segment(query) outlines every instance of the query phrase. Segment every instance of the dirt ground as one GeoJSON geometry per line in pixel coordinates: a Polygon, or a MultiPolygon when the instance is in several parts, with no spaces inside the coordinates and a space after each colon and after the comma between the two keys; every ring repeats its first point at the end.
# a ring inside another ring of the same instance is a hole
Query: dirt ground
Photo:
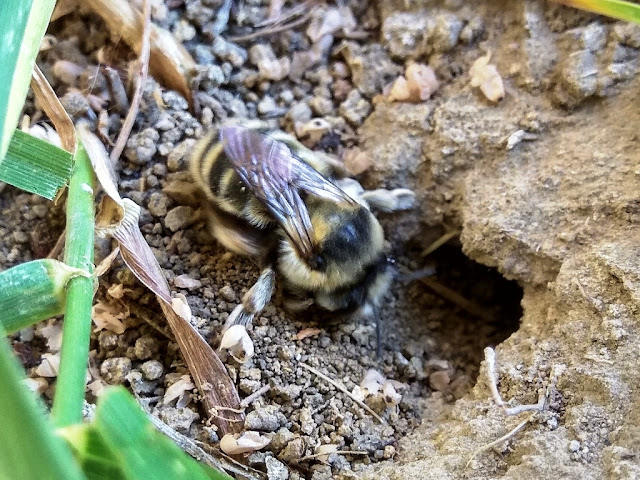
{"type": "MultiPolygon", "coordinates": [[[[436,267],[435,281],[473,303],[476,314],[419,280],[396,279],[383,307],[384,341],[381,359],[375,356],[375,326],[353,322],[329,325],[290,317],[274,301],[254,324],[255,356],[243,366],[225,358],[242,399],[268,384],[269,390],[248,407],[246,427],[273,436],[269,446],[240,460],[256,470],[251,475],[279,479],[313,478],[450,479],[600,478],[627,479],[640,477],[639,331],[640,309],[640,135],[639,70],[640,28],[548,3],[533,1],[439,1],[343,2],[357,22],[316,41],[311,26],[327,17],[334,3],[319,3],[311,23],[249,41],[229,41],[266,17],[269,1],[235,2],[226,31],[217,36],[213,25],[221,1],[153,1],[152,19],[182,41],[199,65],[200,81],[196,95],[203,107],[199,117],[190,114],[186,100],[149,79],[134,130],[119,166],[121,193],[144,207],[140,225],[174,290],[185,294],[200,333],[216,347],[221,325],[260,273],[252,261],[228,254],[211,239],[198,207],[181,195],[189,148],[210,126],[230,117],[275,117],[282,128],[292,132],[319,117],[331,126],[321,138],[304,140],[312,147],[332,152],[356,171],[355,152],[366,169],[358,177],[366,187],[407,187],[417,192],[416,208],[403,214],[380,215],[399,272],[436,267]],[[401,404],[389,408],[375,396],[365,400],[383,419],[383,424],[301,363],[311,365],[352,391],[372,368],[403,384],[401,404]],[[382,92],[413,61],[431,66],[440,85],[431,98],[417,103],[390,102],[382,92]],[[494,104],[470,83],[470,65],[488,52],[504,82],[505,98],[494,104]],[[541,410],[509,415],[492,400],[483,348],[496,346],[498,389],[509,408],[545,400],[541,410]],[[422,251],[447,232],[461,233],[426,257],[422,251]],[[328,443],[345,452],[303,459],[328,443]],[[515,436],[477,452],[527,420],[515,436]],[[312,326],[321,330],[301,341],[295,337],[312,326]],[[282,70],[260,68],[265,58],[278,64],[282,70]]],[[[204,419],[176,344],[151,325],[164,325],[157,303],[120,261],[100,280],[95,315],[111,322],[93,332],[88,401],[93,401],[106,384],[128,384],[150,411],[179,432],[213,447],[219,438],[204,419]]],[[[126,111],[119,108],[114,87],[94,68],[122,48],[92,13],[81,9],[52,23],[53,44],[38,61],[70,113],[99,119],[112,140],[126,111]],[[103,115],[89,93],[106,98],[103,115]]],[[[64,225],[61,207],[5,185],[0,192],[0,265],[3,269],[48,253],[64,225]]],[[[46,401],[55,389],[55,359],[59,348],[59,318],[15,334],[12,345],[33,378],[37,378],[46,401]]],[[[113,246],[100,240],[95,254],[102,259],[113,246]]],[[[126,79],[126,57],[114,65],[126,79]]],[[[32,100],[24,112],[40,120],[32,100]]]]}

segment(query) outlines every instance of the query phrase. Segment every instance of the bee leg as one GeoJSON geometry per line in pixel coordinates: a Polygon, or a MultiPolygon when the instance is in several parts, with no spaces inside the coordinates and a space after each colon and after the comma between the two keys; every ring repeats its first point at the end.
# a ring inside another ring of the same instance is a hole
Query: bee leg
{"type": "Polygon", "coordinates": [[[360,194],[360,198],[369,204],[371,208],[386,212],[391,212],[401,210],[407,210],[413,207],[415,200],[415,193],[411,190],[403,188],[393,189],[394,190],[378,189],[364,192],[360,194]]]}
{"type": "Polygon", "coordinates": [[[243,297],[241,302],[232,312],[226,321],[224,329],[225,331],[233,325],[241,325],[246,326],[252,323],[254,317],[262,311],[270,300],[275,290],[275,272],[271,266],[264,268],[256,282],[243,297]]]}

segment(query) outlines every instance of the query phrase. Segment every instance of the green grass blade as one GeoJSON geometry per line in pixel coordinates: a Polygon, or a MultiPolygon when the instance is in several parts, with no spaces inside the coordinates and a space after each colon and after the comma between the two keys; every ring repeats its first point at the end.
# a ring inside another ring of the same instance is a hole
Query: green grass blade
{"type": "Polygon", "coordinates": [[[33,0],[1,0],[0,5],[0,78],[0,143],[0,164],[8,149],[10,140],[17,125],[20,113],[23,107],[30,81],[35,60],[37,54],[55,4],[55,0],[38,0],[32,9],[33,0]]]}
{"type": "Polygon", "coordinates": [[[67,284],[72,277],[85,274],[81,270],[72,268],[61,262],[51,259],[42,259],[21,264],[0,273],[0,327],[5,333],[10,334],[28,326],[64,312],[67,284]]]}
{"type": "Polygon", "coordinates": [[[156,430],[137,403],[123,387],[115,387],[108,390],[100,399],[95,415],[94,426],[108,447],[118,458],[118,464],[122,467],[127,480],[145,480],[153,478],[183,478],[193,480],[231,480],[226,474],[219,472],[197,462],[186,454],[165,436],[156,430]]]}
{"type": "Polygon", "coordinates": [[[71,426],[58,429],[58,433],[68,441],[74,450],[74,454],[81,466],[88,480],[127,480],[117,458],[107,446],[102,438],[92,424],[76,424],[71,426]]]}
{"type": "Polygon", "coordinates": [[[20,381],[23,375],[17,362],[11,354],[9,345],[3,335],[0,336],[0,480],[25,479],[52,480],[82,480],[86,478],[81,472],[66,444],[53,433],[52,427],[44,415],[44,410],[34,397],[20,381]]]}
{"type": "Polygon", "coordinates": [[[49,199],[53,199],[58,191],[67,183],[71,175],[73,163],[73,155],[49,143],[39,139],[19,130],[15,130],[9,144],[9,148],[5,157],[0,163],[0,180],[22,189],[42,196],[49,199]]]}
{"type": "Polygon", "coordinates": [[[619,0],[554,0],[560,3],[577,8],[613,18],[638,23],[640,24],[640,4],[619,0]]]}

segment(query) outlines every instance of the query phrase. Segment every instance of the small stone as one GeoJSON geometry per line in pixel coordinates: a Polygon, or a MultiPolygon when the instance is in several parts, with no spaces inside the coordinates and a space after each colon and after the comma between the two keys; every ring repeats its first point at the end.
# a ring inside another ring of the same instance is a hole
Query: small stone
{"type": "Polygon", "coordinates": [[[289,58],[285,57],[278,59],[269,44],[254,44],[249,51],[249,60],[253,65],[257,66],[261,79],[278,81],[283,79],[289,75],[291,65],[289,58]]]}
{"type": "Polygon", "coordinates": [[[386,43],[392,56],[400,59],[415,58],[422,54],[422,49],[421,44],[427,28],[427,15],[422,13],[408,12],[394,12],[385,19],[382,25],[382,36],[386,43]]]}
{"type": "Polygon", "coordinates": [[[170,231],[174,232],[181,230],[190,225],[195,221],[195,212],[191,207],[185,206],[178,206],[168,212],[164,219],[164,224],[170,231]]]}
{"type": "Polygon", "coordinates": [[[71,117],[81,117],[90,110],[90,104],[86,97],[78,90],[69,90],[60,100],[63,107],[71,117]]]}
{"type": "Polygon", "coordinates": [[[267,476],[268,480],[287,480],[289,477],[289,471],[287,467],[281,462],[273,457],[269,456],[265,458],[265,462],[267,471],[267,476]]]}
{"type": "Polygon", "coordinates": [[[245,428],[248,430],[254,430],[268,432],[274,432],[285,425],[287,421],[286,417],[280,411],[279,407],[275,405],[268,405],[268,406],[255,409],[247,414],[245,421],[245,428]]]}
{"type": "Polygon", "coordinates": [[[102,350],[103,349],[108,350],[112,349],[116,347],[118,343],[118,336],[116,333],[104,330],[99,333],[98,342],[102,350]]]}
{"type": "Polygon", "coordinates": [[[461,20],[456,16],[452,14],[443,14],[437,16],[435,26],[428,42],[431,51],[437,53],[444,53],[454,48],[458,41],[463,24],[461,20]]]}
{"type": "Polygon", "coordinates": [[[144,335],[136,340],[134,347],[134,354],[138,359],[143,360],[147,359],[154,355],[159,350],[158,341],[153,337],[148,335],[144,335]]]}
{"type": "Polygon", "coordinates": [[[312,113],[311,109],[307,103],[303,102],[298,102],[292,106],[289,110],[286,115],[294,124],[299,123],[305,123],[309,121],[312,117],[312,113]]]}
{"type": "Polygon", "coordinates": [[[143,363],[141,367],[142,374],[143,374],[145,379],[150,380],[157,380],[162,376],[164,368],[161,362],[157,360],[150,360],[143,363]]]}
{"type": "Polygon", "coordinates": [[[111,384],[120,384],[124,383],[126,376],[130,373],[132,366],[131,359],[124,357],[113,357],[105,360],[102,364],[100,370],[102,376],[104,380],[111,384]]]}
{"type": "Polygon", "coordinates": [[[598,86],[596,59],[594,54],[586,49],[571,53],[561,69],[559,81],[555,91],[556,99],[562,104],[569,107],[575,106],[585,99],[595,94],[598,86]]]}
{"type": "Polygon", "coordinates": [[[169,426],[180,433],[184,434],[188,433],[193,422],[199,418],[199,415],[195,412],[188,408],[164,407],[159,410],[159,418],[169,426]]]}
{"type": "Polygon", "coordinates": [[[580,447],[580,442],[576,440],[572,440],[569,444],[569,449],[571,452],[575,452],[579,451],[580,447]]]}
{"type": "Polygon", "coordinates": [[[224,285],[218,292],[221,298],[227,302],[236,302],[237,298],[237,296],[233,288],[229,285],[224,285]]]}
{"type": "Polygon", "coordinates": [[[300,410],[300,428],[303,433],[307,435],[311,435],[316,428],[316,424],[313,418],[311,410],[309,407],[305,407],[300,410]]]}
{"type": "Polygon", "coordinates": [[[384,447],[384,449],[383,458],[388,459],[393,458],[394,454],[395,456],[396,451],[395,447],[391,445],[388,445],[384,447]]]}
{"type": "Polygon", "coordinates": [[[478,40],[484,33],[485,29],[484,21],[482,17],[478,16],[471,19],[463,28],[460,33],[459,39],[462,43],[467,44],[471,44],[478,40]]]}
{"type": "Polygon", "coordinates": [[[167,213],[168,207],[170,203],[170,199],[164,194],[160,192],[154,192],[150,195],[147,207],[149,211],[153,216],[160,217],[164,217],[167,213]]]}
{"type": "Polygon", "coordinates": [[[367,100],[363,98],[358,90],[354,89],[348,95],[344,102],[341,103],[339,110],[341,115],[350,123],[355,126],[360,126],[371,111],[371,105],[367,100]]]}
{"type": "Polygon", "coordinates": [[[451,380],[449,374],[446,370],[443,370],[434,372],[429,375],[429,383],[431,388],[437,391],[444,391],[448,389],[451,380]]]}
{"type": "Polygon", "coordinates": [[[623,22],[616,24],[613,28],[613,38],[623,45],[635,48],[640,48],[640,25],[630,22],[623,22]]]}
{"type": "Polygon", "coordinates": [[[269,449],[275,452],[279,452],[289,444],[295,437],[295,436],[291,431],[284,427],[278,429],[271,441],[269,445],[269,449]]]}
{"type": "Polygon", "coordinates": [[[582,47],[594,53],[601,51],[605,47],[607,39],[607,30],[605,26],[595,22],[593,22],[584,28],[580,40],[582,47]]]}
{"type": "Polygon", "coordinates": [[[160,138],[160,135],[156,129],[148,128],[139,133],[131,136],[127,143],[127,147],[125,150],[125,157],[133,163],[142,165],[148,163],[154,156],[157,150],[157,144],[160,138]]]}
{"type": "Polygon", "coordinates": [[[352,74],[352,82],[362,94],[368,97],[372,97],[382,92],[383,88],[394,78],[401,74],[403,68],[391,61],[388,54],[382,45],[375,43],[362,47],[354,42],[346,41],[341,44],[336,50],[336,54],[341,54],[344,58],[352,74]]]}
{"type": "Polygon", "coordinates": [[[188,274],[183,274],[175,277],[173,282],[175,287],[190,290],[198,289],[202,286],[202,282],[199,280],[191,278],[188,274]]]}
{"type": "Polygon", "coordinates": [[[330,99],[323,97],[317,96],[312,98],[310,102],[310,106],[317,116],[325,116],[329,115],[333,113],[334,107],[333,103],[330,99]]]}
{"type": "Polygon", "coordinates": [[[289,463],[296,460],[300,459],[304,455],[305,447],[304,441],[301,437],[297,437],[290,442],[278,456],[278,459],[286,463],[289,463]]]}
{"type": "Polygon", "coordinates": [[[276,103],[274,99],[269,95],[265,95],[259,102],[257,106],[257,110],[260,114],[264,115],[272,112],[278,108],[276,103]]]}

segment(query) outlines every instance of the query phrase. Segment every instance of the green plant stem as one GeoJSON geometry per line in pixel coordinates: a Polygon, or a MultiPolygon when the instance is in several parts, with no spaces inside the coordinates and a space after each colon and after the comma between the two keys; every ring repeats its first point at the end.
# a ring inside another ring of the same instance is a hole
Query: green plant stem
{"type": "MultiPolygon", "coordinates": [[[[55,424],[60,427],[79,422],[82,418],[82,409],[85,393],[85,378],[87,369],[91,323],[91,310],[94,290],[93,278],[75,277],[69,283],[66,304],[66,314],[64,319],[60,366],[52,412],[55,424]]],[[[94,225],[94,193],[95,183],[89,159],[84,148],[80,144],[76,156],[73,174],[71,178],[67,203],[67,217],[65,259],[67,265],[93,273],[94,225]]]]}

